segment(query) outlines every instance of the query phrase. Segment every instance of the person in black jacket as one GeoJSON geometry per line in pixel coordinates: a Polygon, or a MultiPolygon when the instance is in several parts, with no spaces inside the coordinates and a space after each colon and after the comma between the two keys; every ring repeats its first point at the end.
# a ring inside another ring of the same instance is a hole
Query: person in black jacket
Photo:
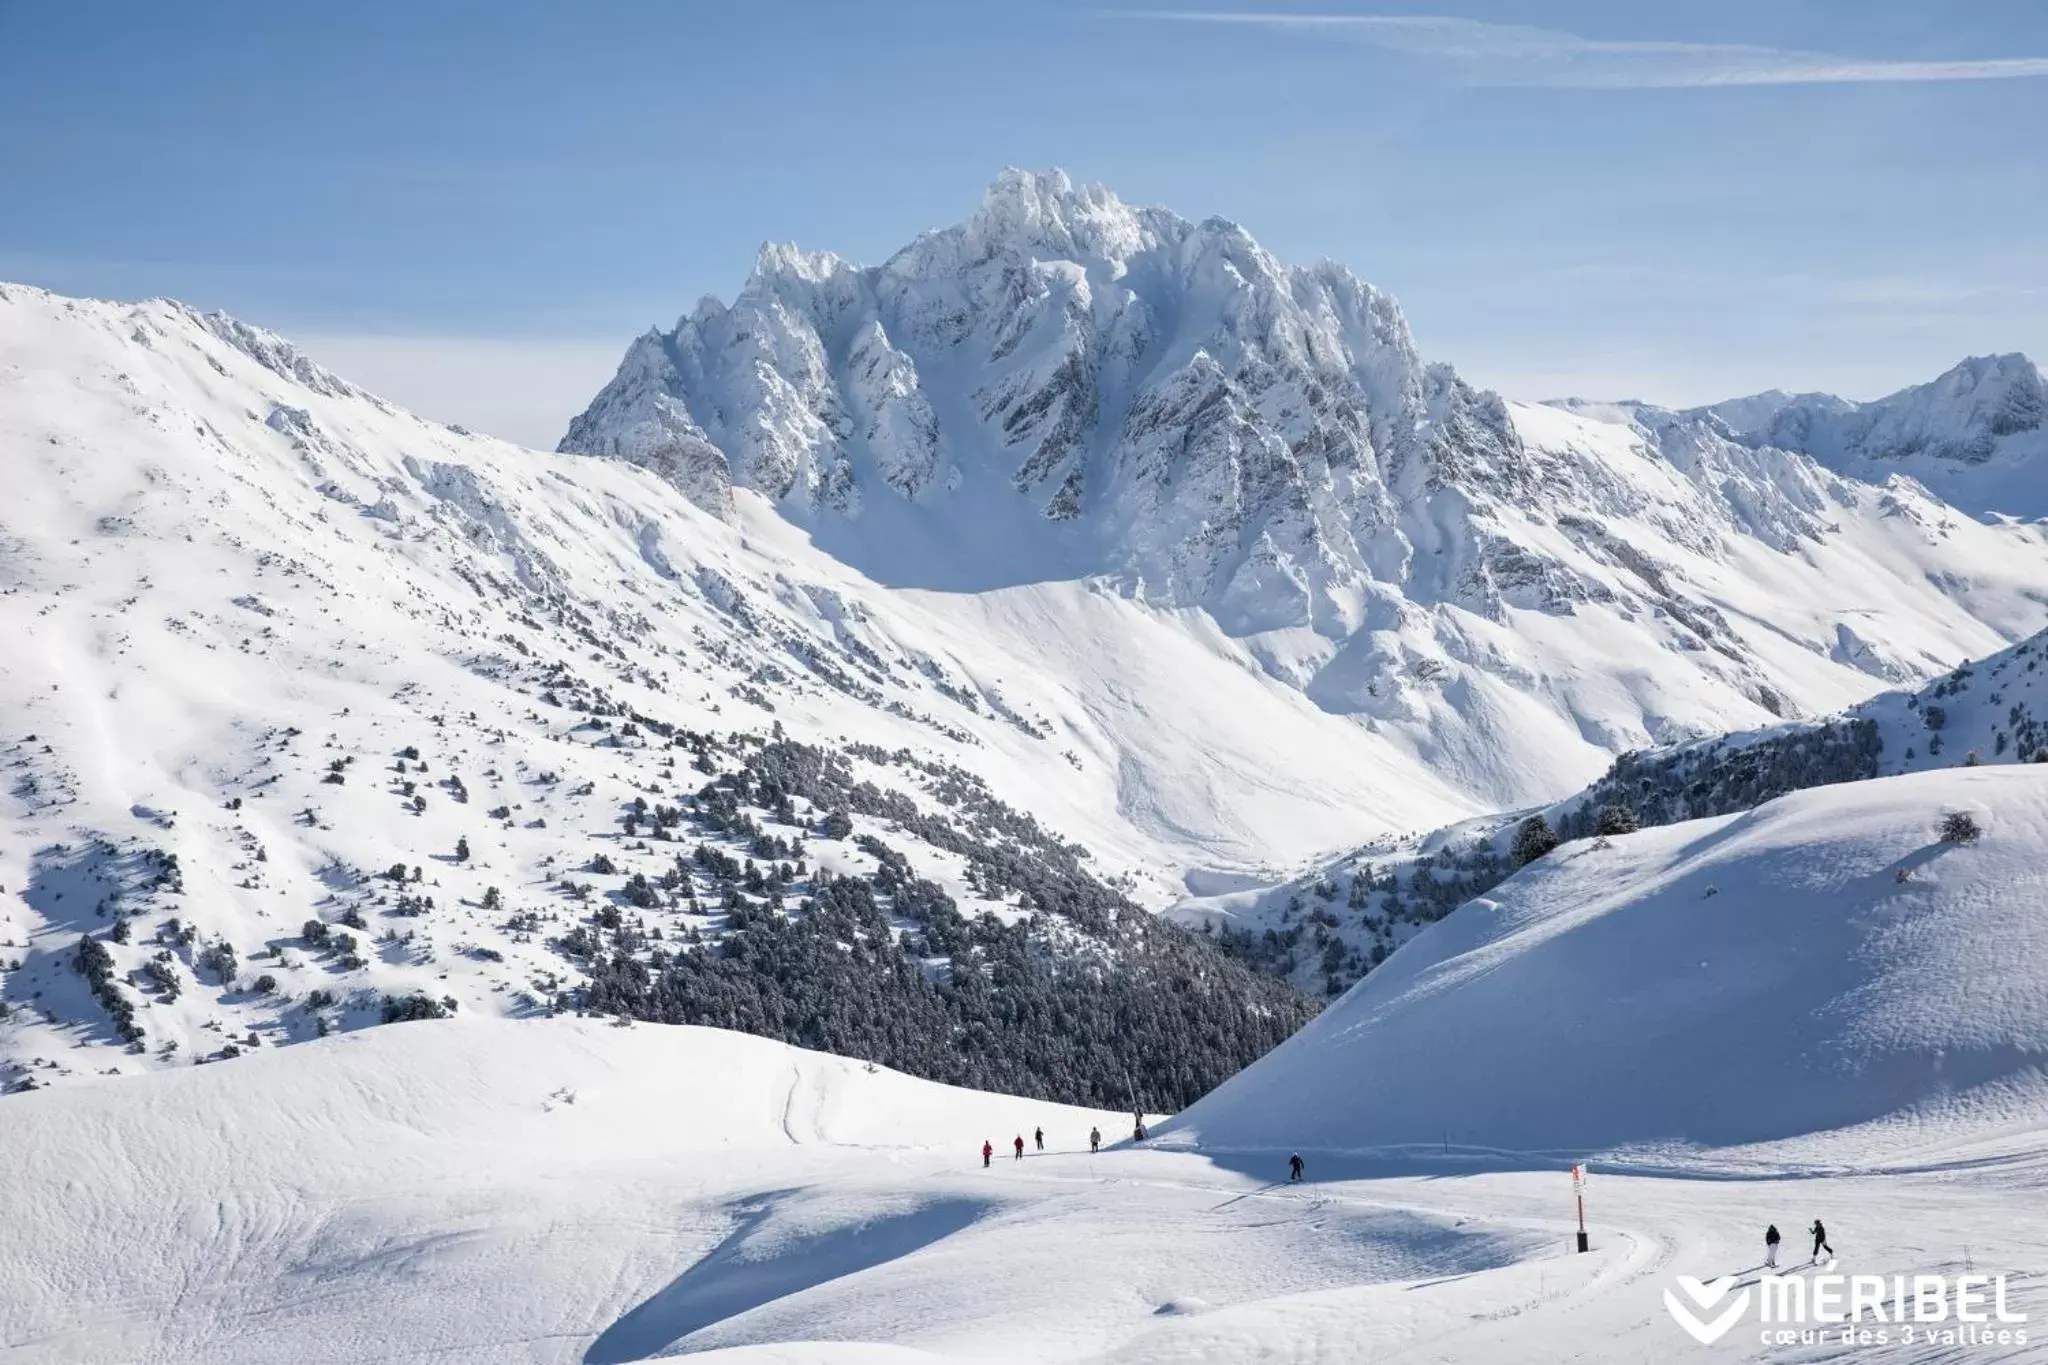
{"type": "Polygon", "coordinates": [[[1303,1160],[1299,1154],[1292,1154],[1289,1160],[1290,1174],[1289,1178],[1290,1182],[1297,1182],[1302,1179],[1304,1166],[1303,1160]]]}
{"type": "Polygon", "coordinates": [[[1810,1230],[1814,1240],[1812,1259],[1817,1262],[1821,1253],[1824,1249],[1832,1259],[1834,1254],[1831,1245],[1827,1242],[1825,1229],[1822,1221],[1816,1218],[1810,1230]]]}
{"type": "Polygon", "coordinates": [[[1773,1224],[1768,1227],[1765,1235],[1766,1253],[1765,1266],[1773,1268],[1777,1267],[1777,1259],[1781,1236],[1778,1229],[1773,1224]]]}

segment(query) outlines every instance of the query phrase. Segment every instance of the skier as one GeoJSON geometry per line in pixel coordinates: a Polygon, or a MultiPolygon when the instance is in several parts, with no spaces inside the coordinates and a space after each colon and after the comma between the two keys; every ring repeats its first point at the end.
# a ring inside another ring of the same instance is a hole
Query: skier
{"type": "Polygon", "coordinates": [[[1034,1138],[1036,1150],[1042,1153],[1044,1150],[1044,1133],[1042,1127],[1035,1128],[1034,1138]]]}
{"type": "Polygon", "coordinates": [[[1833,1250],[1826,1240],[1826,1233],[1823,1223],[1817,1217],[1810,1230],[1814,1240],[1814,1246],[1812,1256],[1813,1261],[1818,1262],[1821,1251],[1825,1250],[1832,1259],[1834,1255],[1833,1250]]]}
{"type": "Polygon", "coordinates": [[[1024,1154],[1024,1140],[1020,1133],[1014,1140],[1014,1159],[1020,1161],[1024,1154]]]}
{"type": "Polygon", "coordinates": [[[1134,1118],[1134,1140],[1140,1142],[1144,1141],[1147,1135],[1145,1126],[1143,1122],[1142,1113],[1135,1113],[1134,1118]]]}
{"type": "Polygon", "coordinates": [[[1765,1235],[1766,1249],[1766,1259],[1764,1263],[1766,1267],[1776,1268],[1778,1253],[1781,1237],[1778,1229],[1773,1224],[1768,1227],[1765,1235]]]}
{"type": "Polygon", "coordinates": [[[982,1150],[984,1165],[985,1169],[989,1167],[994,1150],[991,1141],[985,1140],[982,1150]]]}
{"type": "Polygon", "coordinates": [[[1298,1153],[1290,1156],[1289,1162],[1290,1174],[1289,1178],[1290,1182],[1297,1182],[1301,1180],[1303,1175],[1304,1161],[1298,1153]]]}
{"type": "Polygon", "coordinates": [[[1100,1127],[1091,1127],[1090,1140],[1091,1156],[1098,1153],[1101,1140],[1100,1127]]]}

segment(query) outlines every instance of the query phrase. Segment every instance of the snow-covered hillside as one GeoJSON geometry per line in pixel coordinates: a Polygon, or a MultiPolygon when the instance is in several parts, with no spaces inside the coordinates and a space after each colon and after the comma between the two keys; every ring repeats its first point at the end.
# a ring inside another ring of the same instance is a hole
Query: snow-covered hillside
{"type": "Polygon", "coordinates": [[[1187,925],[1221,936],[1234,954],[1332,996],[1457,905],[1490,890],[1514,870],[1517,839],[1525,822],[1537,818],[1553,836],[1567,839],[1745,811],[1793,790],[1963,765],[2048,762],[2048,631],[1986,658],[1966,663],[1920,689],[1889,691],[1820,721],[1786,723],[1622,755],[1595,783],[1543,808],[1472,818],[1411,838],[1378,841],[1275,886],[1228,887],[1178,902],[1169,913],[1187,925]]]}
{"type": "Polygon", "coordinates": [[[1186,1098],[1285,1035],[1307,1006],[1152,923],[1119,889],[1155,897],[1194,858],[1249,861],[1462,803],[1387,744],[1263,677],[1225,643],[1074,584],[972,598],[889,593],[812,549],[770,512],[721,523],[631,464],[536,454],[421,421],[351,387],[273,335],[167,303],[111,305],[0,289],[0,639],[0,791],[0,1085],[212,1059],[422,1012],[534,1015],[575,1003],[654,1018],[732,1024],[960,1079],[1060,1094],[1130,1086],[1095,1035],[1156,1036],[1169,1051],[1144,1078],[1186,1098]],[[1020,1044],[1034,997],[1076,1023],[1051,1040],[1020,1044]]]}
{"type": "Polygon", "coordinates": [[[2048,1122],[2048,923],[2039,912],[2048,884],[2048,766],[2028,765],[1952,769],[1828,786],[1783,797],[1754,811],[1565,845],[1429,928],[1284,1046],[1170,1123],[1167,1132],[1211,1148],[1299,1145],[1339,1150],[1429,1144],[1586,1154],[1765,1143],[1865,1125],[1872,1146],[1913,1146],[1946,1137],[2039,1129],[2048,1122]]]}
{"type": "Polygon", "coordinates": [[[1133,206],[1058,173],[1007,171],[964,225],[927,233],[877,267],[772,245],[731,306],[713,300],[632,344],[616,378],[572,424],[561,448],[639,462],[721,516],[738,488],[760,491],[828,553],[887,584],[957,596],[1005,585],[1090,580],[1125,598],[1183,612],[1188,628],[1231,640],[1267,674],[1388,739],[1481,808],[1545,801],[1589,779],[1618,751],[1843,707],[1883,684],[1916,681],[2041,627],[2048,544],[2037,530],[1977,525],[1904,482],[1877,487],[1841,478],[1806,456],[1748,445],[1720,422],[1694,421],[1670,439],[1623,414],[1506,403],[1418,356],[1399,306],[1337,265],[1283,266],[1234,223],[1133,206]]]}
{"type": "MultiPolygon", "coordinates": [[[[1931,678],[2048,620],[2048,543],[2039,529],[1964,518],[1905,480],[1866,486],[1697,418],[1659,428],[1642,414],[1503,404],[1417,358],[1395,305],[1336,267],[1283,268],[1230,223],[1194,223],[1050,176],[1005,175],[968,225],[929,235],[876,270],[770,249],[741,299],[640,344],[566,444],[589,453],[537,454],[421,420],[361,391],[272,334],[174,304],[113,305],[0,287],[0,623],[22,647],[0,663],[9,820],[0,839],[0,1061],[8,1084],[213,1057],[425,1012],[537,1014],[577,1005],[655,1020],[728,1023],[957,1081],[1103,1100],[1133,1088],[1095,1035],[1135,1039],[1163,1103],[1184,1101],[1286,1033],[1311,1007],[1139,913],[1187,889],[1245,886],[1347,849],[1577,790],[1624,750],[1853,705],[1880,683],[1931,678]],[[1041,1047],[1018,997],[1087,1022],[1041,1047]],[[910,477],[924,431],[944,476],[910,477]]],[[[1291,892],[1268,965],[1319,991],[1342,987],[1483,875],[1452,843],[1410,903],[1318,880],[1312,937],[1291,892]]]]}
{"type": "Polygon", "coordinates": [[[982,1143],[1048,1127],[1070,1152],[1094,1123],[1116,1129],[1129,1118],[959,1090],[721,1030],[610,1026],[567,1019],[526,1024],[456,1019],[377,1030],[239,1064],[26,1096],[8,1103],[0,1189],[17,1227],[38,1227],[33,1254],[15,1237],[0,1260],[0,1357],[13,1361],[368,1361],[424,1352],[475,1359],[554,1359],[637,1360],[702,1325],[897,1257],[1005,1211],[1005,1190],[917,1192],[891,1185],[900,1163],[965,1165],[982,1143]],[[805,1154],[867,1153],[842,1165],[836,1188],[776,1188],[764,1174],[806,1183],[805,1154]],[[834,1234],[806,1261],[779,1253],[834,1234]],[[710,1251],[698,1273],[675,1278],[710,1251]]]}
{"type": "MultiPolygon", "coordinates": [[[[673,1356],[738,1365],[1180,1365],[1190,1362],[1616,1362],[1675,1359],[1694,1349],[1659,1301],[1674,1272],[1707,1277],[1758,1264],[1761,1228],[1825,1217],[1846,1268],[1869,1274],[2009,1274],[2009,1306],[2040,1323],[2048,1308],[2038,1206],[2048,1159],[2038,1136],[1959,1142],[1930,1128],[1876,1176],[1843,1169],[1872,1149],[1854,1133],[1777,1155],[1720,1153],[1696,1168],[1650,1172],[1597,1163],[1588,1201],[1591,1253],[1572,1253],[1573,1202],[1561,1164],[1538,1157],[1457,1150],[1351,1159],[1313,1146],[1352,1087],[1341,1073],[1308,1078],[1327,1107],[1279,1149],[1206,1155],[1122,1143],[1124,1117],[950,1089],[728,1032],[559,1019],[518,1023],[461,1018],[399,1025],[215,1066],[38,1091],[0,1104],[0,1204],[21,1234],[0,1238],[0,1357],[13,1365],[344,1365],[427,1358],[456,1365],[594,1365],[673,1356]],[[1282,1183],[1288,1150],[1308,1155],[1308,1184],[1282,1183]],[[1099,1157],[1087,1152],[1091,1125],[1109,1140],[1099,1157]],[[1004,1150],[984,1171],[981,1143],[1004,1150]]],[[[1740,1336],[1697,1358],[1813,1359],[1740,1336]]],[[[1669,1075],[1681,1075],[1718,1040],[1694,1037],[1669,1075]]],[[[1770,1001],[1780,1034],[1797,1022],[1770,1001]]],[[[1453,989],[1481,997],[1483,977],[1453,989]]]]}
{"type": "Polygon", "coordinates": [[[2039,519],[2048,516],[2048,379],[2027,356],[2018,353],[1968,358],[1934,380],[1873,401],[1857,403],[1826,394],[1791,395],[1774,391],[1717,404],[1700,411],[1718,417],[1745,443],[1800,451],[1851,477],[1877,482],[1896,472],[1911,476],[1949,503],[1973,513],[2039,519]]]}

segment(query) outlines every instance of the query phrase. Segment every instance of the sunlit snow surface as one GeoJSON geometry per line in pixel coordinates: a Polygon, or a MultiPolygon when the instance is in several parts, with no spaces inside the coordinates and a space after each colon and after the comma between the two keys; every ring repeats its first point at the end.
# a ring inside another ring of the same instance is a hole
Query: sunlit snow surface
{"type": "MultiPolygon", "coordinates": [[[[20,1234],[0,1242],[0,1359],[30,1361],[619,1361],[728,1348],[741,1361],[1515,1361],[1710,1358],[1679,1334],[1660,1302],[1670,1278],[1754,1271],[1767,1222],[1788,1236],[1822,1217],[1846,1272],[2010,1274],[2012,1308],[2048,1314],[2043,1188],[2048,1188],[2048,976],[2039,893],[2048,842],[2048,770],[2024,766],[1922,773],[1800,793],[1755,812],[1568,847],[1435,926],[1304,1033],[1132,1150],[1125,1118],[949,1089],[737,1034],[584,1021],[434,1021],[392,1026],[221,1065],[16,1095],[0,1107],[0,1197],[20,1234]],[[1590,1157],[1592,1253],[1574,1255],[1568,1162],[1590,1157]],[[1934,822],[1961,809],[1982,827],[1976,842],[1939,843],[1934,822]],[[1288,1150],[1307,1156],[1309,1182],[1284,1183],[1288,1150]],[[1091,1123],[1113,1146],[1088,1156],[1091,1123]]],[[[1711,1359],[1804,1359],[1734,1336],[1711,1359]]]]}
{"type": "Polygon", "coordinates": [[[1126,1118],[946,1089],[738,1034],[562,1021],[439,1021],[392,1027],[237,1064],[49,1091],[9,1101],[0,1182],[16,1235],[0,1247],[0,1358],[12,1362],[610,1362],[729,1349],[712,1359],[803,1362],[1069,1361],[1643,1360],[1689,1350],[1658,1299],[1671,1274],[1719,1275],[1756,1266],[1762,1227],[1824,1217],[1849,1268],[1887,1273],[1977,1268],[2015,1273],[2015,1306],[2045,1312],[2038,1190],[2048,1171],[2039,1135],[1927,1144],[1883,1176],[1814,1173],[1815,1158],[1859,1149],[1814,1144],[1779,1164],[1750,1153],[1735,1174],[1596,1172],[1590,1192],[1593,1253],[1572,1255],[1570,1185],[1558,1164],[1494,1154],[1334,1156],[1304,1142],[1311,1181],[1281,1184],[1286,1152],[1085,1151],[1091,1122],[1118,1140],[1126,1118]],[[1049,1150],[1012,1160],[1009,1140],[1041,1125],[1049,1150]],[[987,1171],[977,1157],[984,1138],[1002,1149],[987,1171]]]}

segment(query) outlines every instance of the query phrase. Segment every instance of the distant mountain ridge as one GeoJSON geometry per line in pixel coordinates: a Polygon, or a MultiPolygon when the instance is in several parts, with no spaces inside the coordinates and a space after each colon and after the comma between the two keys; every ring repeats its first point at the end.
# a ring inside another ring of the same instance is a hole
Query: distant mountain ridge
{"type": "Polygon", "coordinates": [[[1526,820],[1537,817],[1566,844],[1619,830],[1658,827],[1749,811],[1794,791],[1918,773],[2015,764],[2038,765],[2048,782],[2048,630],[1995,654],[1965,663],[1923,687],[1883,692],[1833,717],[1727,734],[1624,755],[1586,788],[1541,808],[1459,822],[1405,843],[1384,840],[1277,887],[1189,900],[1170,912],[1185,923],[1214,933],[1248,961],[1333,996],[1453,908],[1489,892],[1514,872],[1517,835],[1526,820]]]}
{"type": "MultiPolygon", "coordinates": [[[[1789,394],[1776,389],[1687,410],[1683,416],[1720,424],[1733,439],[1754,448],[1775,448],[1807,454],[1839,474],[1878,484],[1895,474],[1908,474],[1954,506],[1980,516],[2048,517],[2048,377],[2024,354],[1969,357],[1935,379],[1862,403],[1823,393],[1789,394]]],[[[1609,405],[1636,413],[1661,411],[1645,404],[1609,405]]]]}
{"type": "Polygon", "coordinates": [[[731,305],[707,298],[674,325],[633,341],[615,377],[571,425],[560,449],[643,464],[720,516],[740,489],[762,494],[827,552],[892,586],[973,593],[1045,581],[1078,581],[1167,611],[1200,613],[1275,679],[1389,737],[1482,804],[1517,805],[1593,775],[1617,751],[1839,708],[1880,685],[1918,681],[2048,623],[2020,565],[2048,570],[2048,542],[1972,525],[1915,485],[1845,478],[1820,459],[1753,440],[1721,416],[1632,406],[1511,404],[1419,355],[1397,303],[1337,264],[1285,266],[1235,223],[1131,205],[1061,173],[1008,170],[962,224],[925,233],[876,267],[783,245],[766,246],[731,305]]]}

